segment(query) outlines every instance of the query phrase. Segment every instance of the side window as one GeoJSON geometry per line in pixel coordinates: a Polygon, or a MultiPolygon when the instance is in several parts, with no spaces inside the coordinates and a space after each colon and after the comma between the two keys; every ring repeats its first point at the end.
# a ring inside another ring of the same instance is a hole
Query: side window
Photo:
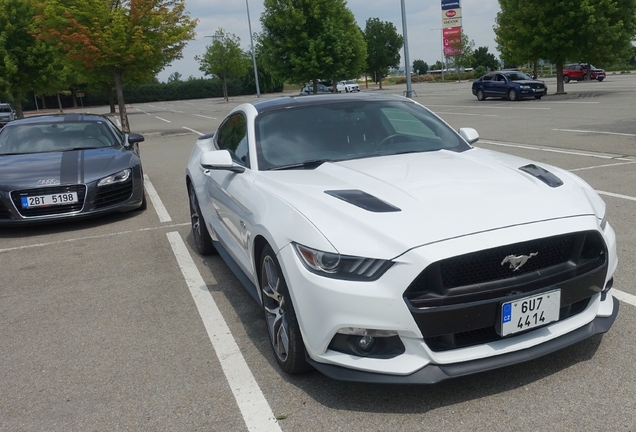
{"type": "Polygon", "coordinates": [[[482,81],[491,81],[492,79],[492,75],[485,75],[482,79],[482,81]]]}
{"type": "Polygon", "coordinates": [[[247,134],[247,123],[243,114],[237,113],[228,118],[220,127],[217,134],[217,144],[219,149],[224,149],[229,150],[233,158],[237,163],[249,167],[249,156],[247,134]]]}

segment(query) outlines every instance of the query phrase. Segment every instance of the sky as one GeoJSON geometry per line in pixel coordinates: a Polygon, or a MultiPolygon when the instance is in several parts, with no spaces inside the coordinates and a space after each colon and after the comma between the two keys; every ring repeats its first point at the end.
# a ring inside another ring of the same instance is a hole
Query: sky
{"type": "MultiPolygon", "coordinates": [[[[242,49],[249,50],[250,42],[246,2],[242,0],[186,0],[186,8],[191,17],[199,20],[196,30],[196,38],[188,43],[183,52],[183,59],[175,61],[158,74],[159,81],[166,82],[173,72],[179,72],[184,80],[192,76],[199,78],[203,76],[194,57],[203,55],[213,39],[205,37],[214,35],[219,28],[240,38],[242,49]]],[[[410,63],[417,59],[421,59],[431,65],[442,58],[441,22],[442,17],[440,0],[404,0],[405,4],[408,46],[410,63]]],[[[463,30],[467,37],[475,42],[475,48],[484,46],[498,58],[493,28],[496,16],[500,9],[498,0],[461,0],[461,10],[463,30]]],[[[348,0],[347,7],[353,12],[358,26],[364,29],[367,19],[374,18],[393,23],[399,34],[403,35],[401,8],[401,0],[348,0]]],[[[264,9],[262,0],[248,0],[252,33],[261,33],[260,17],[264,9]]],[[[401,50],[401,68],[404,68],[404,56],[401,50]]]]}

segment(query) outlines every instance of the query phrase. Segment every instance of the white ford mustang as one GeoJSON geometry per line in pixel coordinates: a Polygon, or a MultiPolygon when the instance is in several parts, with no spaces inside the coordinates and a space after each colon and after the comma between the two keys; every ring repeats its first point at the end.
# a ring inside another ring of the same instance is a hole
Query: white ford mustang
{"type": "Polygon", "coordinates": [[[197,139],[186,170],[193,234],[199,254],[219,253],[262,307],[275,357],[284,371],[295,374],[313,367],[331,377],[344,380],[395,383],[430,383],[530,360],[610,329],[619,308],[610,291],[617,262],[615,234],[605,217],[605,204],[592,188],[576,176],[559,168],[471,146],[480,138],[474,129],[463,128],[457,133],[428,109],[407,98],[362,93],[355,96],[336,95],[287,97],[240,105],[229,114],[215,133],[197,139]]]}

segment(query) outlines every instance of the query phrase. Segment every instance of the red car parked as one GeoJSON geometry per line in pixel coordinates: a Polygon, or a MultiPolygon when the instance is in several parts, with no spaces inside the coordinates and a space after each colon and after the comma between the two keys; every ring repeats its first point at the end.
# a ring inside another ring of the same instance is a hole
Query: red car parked
{"type": "MultiPolygon", "coordinates": [[[[572,80],[580,81],[581,80],[585,80],[588,72],[587,64],[569,64],[564,67],[563,72],[563,82],[567,83],[572,80]]],[[[604,70],[596,68],[592,65],[588,65],[590,66],[590,79],[594,80],[598,80],[600,82],[607,76],[604,70]]]]}

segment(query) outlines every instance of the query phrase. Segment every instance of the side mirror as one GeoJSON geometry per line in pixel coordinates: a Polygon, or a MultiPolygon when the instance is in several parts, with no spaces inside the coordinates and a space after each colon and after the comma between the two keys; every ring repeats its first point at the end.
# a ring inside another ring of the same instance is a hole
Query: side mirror
{"type": "Polygon", "coordinates": [[[129,144],[132,144],[142,142],[145,140],[144,136],[140,134],[134,133],[129,133],[127,137],[127,140],[129,144]]]}
{"type": "Polygon", "coordinates": [[[471,128],[460,128],[459,131],[460,136],[465,139],[468,143],[468,144],[472,144],[476,143],[479,139],[479,135],[477,131],[475,129],[471,128]]]}
{"type": "Polygon", "coordinates": [[[241,173],[245,171],[244,167],[235,163],[229,151],[227,150],[211,150],[203,153],[200,160],[200,164],[204,169],[227,170],[238,173],[241,173]]]}

